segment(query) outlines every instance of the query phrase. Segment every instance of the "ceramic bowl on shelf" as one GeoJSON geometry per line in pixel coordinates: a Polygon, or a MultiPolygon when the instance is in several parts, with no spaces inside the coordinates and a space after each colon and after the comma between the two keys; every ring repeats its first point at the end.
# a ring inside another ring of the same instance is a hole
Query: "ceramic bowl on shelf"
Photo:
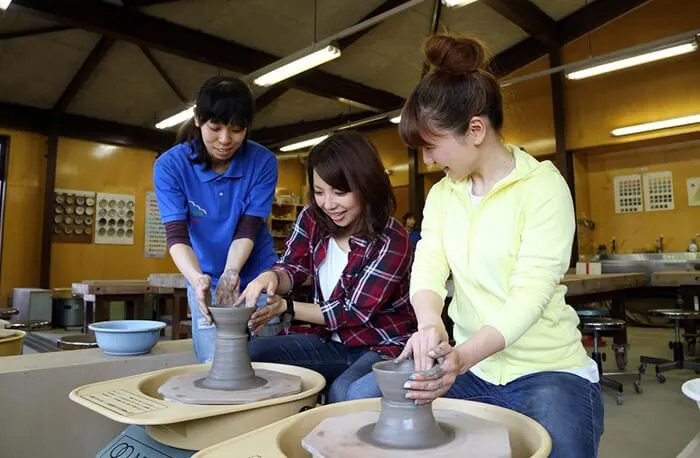
{"type": "Polygon", "coordinates": [[[160,332],[166,325],[165,322],[145,320],[117,320],[94,323],[87,327],[94,332],[98,346],[105,354],[113,356],[126,356],[146,354],[152,350],[159,340],[160,332]]]}

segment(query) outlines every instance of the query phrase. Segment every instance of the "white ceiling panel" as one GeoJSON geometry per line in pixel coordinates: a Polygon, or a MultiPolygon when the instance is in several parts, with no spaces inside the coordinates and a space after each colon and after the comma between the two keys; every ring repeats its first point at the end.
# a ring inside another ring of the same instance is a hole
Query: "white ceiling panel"
{"type": "Polygon", "coordinates": [[[585,6],[594,2],[596,0],[530,0],[551,17],[558,21],[585,6]]]}
{"type": "Polygon", "coordinates": [[[88,32],[77,30],[52,33],[50,40],[45,36],[36,36],[0,41],[0,101],[10,102],[45,108],[52,107],[74,76],[98,40],[98,36],[88,32]]]}
{"type": "Polygon", "coordinates": [[[0,11],[0,33],[16,32],[34,29],[49,26],[56,25],[55,23],[29,14],[17,12],[12,9],[4,11],[5,12],[0,11]]]}
{"type": "Polygon", "coordinates": [[[295,90],[289,90],[259,113],[257,114],[254,123],[256,129],[260,128],[326,118],[352,112],[350,107],[342,103],[332,100],[315,96],[310,94],[295,90]]]}
{"type": "Polygon", "coordinates": [[[129,124],[152,127],[158,119],[159,114],[178,106],[180,102],[138,47],[118,41],[109,51],[66,111],[77,114],[129,124]]]}

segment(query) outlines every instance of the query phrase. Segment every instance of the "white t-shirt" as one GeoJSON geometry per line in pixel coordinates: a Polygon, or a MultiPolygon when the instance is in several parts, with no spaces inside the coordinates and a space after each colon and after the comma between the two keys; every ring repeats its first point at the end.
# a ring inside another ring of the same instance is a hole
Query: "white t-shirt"
{"type": "MultiPolygon", "coordinates": [[[[599,375],[597,365],[593,359],[589,357],[589,364],[582,368],[559,370],[559,371],[573,374],[581,377],[593,383],[599,383],[599,375]]],[[[472,204],[475,209],[484,197],[482,196],[476,196],[472,194],[472,182],[470,178],[468,182],[468,189],[472,204]]],[[[470,372],[484,381],[488,381],[482,371],[476,365],[470,369],[470,372]]],[[[529,374],[523,374],[524,376],[529,374]]]]}
{"type": "MultiPolygon", "coordinates": [[[[329,299],[339,280],[348,262],[348,253],[345,253],[332,236],[329,240],[326,255],[323,261],[319,266],[319,283],[322,295],[325,300],[329,299]]],[[[334,332],[331,338],[334,341],[343,343],[339,336],[334,332]]]]}

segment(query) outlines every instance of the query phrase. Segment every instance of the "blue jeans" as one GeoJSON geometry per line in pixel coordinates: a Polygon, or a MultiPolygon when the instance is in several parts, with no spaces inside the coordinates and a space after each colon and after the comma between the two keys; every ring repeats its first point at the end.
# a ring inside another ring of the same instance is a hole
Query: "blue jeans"
{"type": "MultiPolygon", "coordinates": [[[[549,458],[596,458],[598,451],[600,438],[603,432],[604,410],[599,384],[591,382],[579,376],[562,372],[541,372],[521,377],[505,385],[495,385],[485,381],[469,372],[457,377],[454,384],[444,397],[482,402],[517,411],[537,421],[549,432],[552,440],[552,451],[549,458]]],[[[374,376],[370,373],[358,382],[368,386],[367,390],[378,389],[374,376]]]]}
{"type": "Polygon", "coordinates": [[[249,344],[249,351],[252,362],[268,362],[294,365],[310,369],[322,374],[325,378],[328,386],[328,402],[331,403],[377,396],[378,389],[372,380],[367,380],[364,376],[372,371],[372,365],[382,359],[381,355],[364,347],[360,348],[348,348],[343,344],[331,341],[326,341],[316,336],[297,334],[291,334],[253,340],[249,344]]]}

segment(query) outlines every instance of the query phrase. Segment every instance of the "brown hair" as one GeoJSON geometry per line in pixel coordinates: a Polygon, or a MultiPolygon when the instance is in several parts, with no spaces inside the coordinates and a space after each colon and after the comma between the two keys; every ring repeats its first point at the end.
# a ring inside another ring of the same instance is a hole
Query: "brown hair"
{"type": "Polygon", "coordinates": [[[361,236],[372,239],[383,231],[396,206],[396,200],[387,174],[374,145],[359,133],[351,131],[345,131],[331,136],[311,149],[307,161],[307,173],[311,206],[320,225],[327,232],[337,235],[346,231],[350,234],[361,236]],[[354,192],[364,210],[350,228],[341,228],[332,221],[317,204],[315,199],[313,174],[314,170],[328,185],[342,192],[354,192]]]}
{"type": "Polygon", "coordinates": [[[457,135],[465,135],[471,120],[474,116],[486,116],[495,130],[499,132],[503,123],[503,101],[499,83],[495,77],[485,70],[488,61],[484,46],[478,40],[471,38],[457,38],[445,35],[434,35],[427,40],[424,46],[425,56],[432,69],[413,91],[402,111],[399,129],[403,141],[411,147],[418,148],[431,144],[431,138],[438,136],[438,130],[445,130],[457,135]]]}

